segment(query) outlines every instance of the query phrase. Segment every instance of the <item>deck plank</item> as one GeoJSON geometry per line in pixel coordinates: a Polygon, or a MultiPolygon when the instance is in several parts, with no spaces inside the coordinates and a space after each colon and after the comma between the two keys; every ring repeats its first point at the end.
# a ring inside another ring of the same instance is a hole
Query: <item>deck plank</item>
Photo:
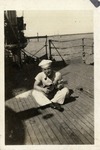
{"type": "Polygon", "coordinates": [[[35,134],[34,129],[31,125],[29,121],[30,120],[26,120],[24,121],[27,127],[28,132],[30,136],[32,143],[32,144],[39,145],[39,142],[35,134]]]}
{"type": "MultiPolygon", "coordinates": [[[[74,105],[74,107],[75,107],[80,110],[80,112],[82,112],[83,114],[86,114],[91,119],[92,122],[94,119],[93,119],[93,114],[90,113],[93,111],[90,106],[90,108],[86,108],[83,104],[77,102],[77,104],[74,105]]],[[[71,106],[71,105],[70,105],[71,106]]],[[[73,105],[72,105],[73,106],[73,105]]]]}
{"type": "MultiPolygon", "coordinates": [[[[83,121],[79,120],[80,119],[76,116],[77,115],[73,113],[69,110],[66,112],[69,114],[70,118],[72,118],[73,121],[75,126],[77,126],[77,128],[81,131],[83,135],[85,134],[92,144],[93,140],[93,136],[92,138],[93,134],[93,132],[86,124],[85,125],[83,121]]],[[[65,109],[65,111],[66,111],[66,110],[65,109]]]]}
{"type": "Polygon", "coordinates": [[[25,145],[32,145],[32,142],[28,131],[26,127],[25,129],[25,140],[24,141],[25,145]]]}
{"type": "MultiPolygon", "coordinates": [[[[80,113],[81,111],[84,115],[88,115],[86,116],[89,117],[90,121],[93,121],[94,120],[93,116],[94,115],[90,113],[94,110],[90,107],[88,108],[86,108],[80,101],[76,100],[76,102],[67,104],[69,105],[69,107],[73,108],[71,109],[76,108],[80,113]]],[[[82,100],[84,99],[80,98],[78,98],[82,100]]]]}
{"type": "MultiPolygon", "coordinates": [[[[65,134],[66,135],[63,135],[60,129],[60,124],[58,120],[57,120],[55,115],[54,115],[49,119],[47,119],[52,121],[51,128],[53,128],[53,127],[53,123],[55,127],[55,132],[57,129],[57,134],[59,134],[61,143],[66,144],[66,143],[69,144],[69,140],[72,142],[70,143],[73,143],[72,140],[69,139],[68,135],[67,135],[65,130],[64,129],[64,127],[63,130],[64,130],[65,134]],[[63,137],[63,138],[62,139],[62,137],[63,137]],[[66,141],[66,142],[65,143],[65,141],[66,141]]],[[[44,110],[44,117],[47,115],[51,114],[53,112],[49,110],[51,109],[49,108],[48,108],[44,110]]],[[[54,129],[53,129],[53,130],[54,130],[54,129]]]]}
{"type": "Polygon", "coordinates": [[[92,142],[88,139],[90,138],[87,138],[87,134],[88,135],[85,130],[81,127],[80,128],[80,124],[79,126],[78,124],[75,120],[75,119],[71,117],[68,113],[66,114],[65,110],[63,114],[65,115],[65,116],[67,120],[66,121],[69,125],[70,126],[72,127],[70,128],[74,128],[72,129],[77,131],[75,132],[77,135],[81,140],[84,144],[89,144],[92,142]],[[69,121],[70,121],[70,122],[69,123],[69,121]]]}
{"type": "MultiPolygon", "coordinates": [[[[29,133],[25,125],[25,123],[23,123],[25,127],[25,138],[24,143],[27,145],[31,145],[32,143],[29,133]]],[[[15,98],[12,102],[15,110],[17,112],[19,112],[20,109],[19,108],[17,104],[17,103],[15,98]]],[[[24,104],[24,108],[26,109],[27,107],[26,105],[26,108],[24,104]]]]}
{"type": "MultiPolygon", "coordinates": [[[[29,118],[25,120],[24,120],[26,127],[28,131],[28,133],[31,139],[32,143],[33,144],[37,145],[43,143],[41,144],[45,144],[45,143],[38,129],[38,127],[35,123],[34,116],[30,118],[29,118]],[[37,136],[38,135],[40,136],[37,136]]],[[[29,109],[32,108],[33,108],[29,101],[29,99],[25,99],[24,97],[22,104],[25,109],[26,107],[26,111],[28,107],[29,109]]]]}
{"type": "MultiPolygon", "coordinates": [[[[92,125],[87,121],[86,121],[85,116],[85,114],[83,118],[73,107],[73,109],[69,108],[66,109],[68,113],[69,112],[71,114],[73,114],[74,118],[79,121],[82,125],[82,127],[83,125],[85,129],[90,129],[93,134],[93,130],[94,132],[93,128],[94,130],[93,125],[92,125]]],[[[65,108],[65,107],[64,106],[64,108],[65,108]]]]}
{"type": "MultiPolygon", "coordinates": [[[[37,127],[38,126],[40,134],[41,133],[43,140],[44,138],[44,143],[42,141],[42,144],[49,144],[53,144],[50,137],[49,138],[48,134],[45,129],[40,119],[41,118],[35,117],[34,121],[35,119],[36,123],[37,127]]],[[[39,134],[36,135],[39,136],[39,134]]]]}
{"type": "MultiPolygon", "coordinates": [[[[59,144],[63,141],[64,141],[63,137],[61,135],[57,130],[55,126],[52,130],[52,128],[54,125],[52,121],[50,120],[44,120],[43,117],[46,113],[47,114],[45,110],[43,110],[43,116],[41,115],[40,114],[39,118],[41,121],[42,123],[43,121],[43,120],[47,122],[46,126],[48,123],[50,134],[51,132],[52,142],[58,144],[59,144]],[[58,133],[58,137],[56,134],[56,130],[58,133]],[[53,134],[52,135],[52,133],[53,133],[53,134]],[[60,136],[59,137],[59,135],[60,135],[60,136]],[[61,142],[60,143],[60,141],[61,141],[61,142]]],[[[35,106],[36,108],[38,106],[37,103],[36,104],[32,96],[30,98],[30,103],[33,103],[35,106]]],[[[47,132],[48,134],[48,131],[47,132]]]]}
{"type": "MultiPolygon", "coordinates": [[[[83,122],[93,131],[94,131],[94,126],[92,122],[91,124],[91,119],[90,121],[89,116],[88,118],[86,114],[85,116],[80,110],[75,107],[70,107],[72,108],[69,107],[68,109],[71,111],[83,122]]],[[[66,108],[66,109],[67,109],[68,108],[66,108]]]]}
{"type": "MultiPolygon", "coordinates": [[[[29,135],[27,128],[25,128],[25,141],[23,142],[27,145],[31,145],[32,143],[32,142],[29,135]]],[[[18,103],[18,99],[14,98],[15,99],[11,100],[12,105],[13,103],[14,109],[17,113],[21,111],[20,110],[18,103]]],[[[23,121],[24,127],[25,127],[25,123],[23,121]]]]}
{"type": "MultiPolygon", "coordinates": [[[[30,123],[32,127],[33,129],[34,127],[34,131],[37,138],[39,142],[39,144],[44,144],[42,145],[46,144],[45,140],[47,139],[44,139],[42,134],[40,125],[42,125],[36,120],[38,120],[37,117],[34,117],[34,123],[30,123]]],[[[33,121],[33,118],[32,119],[33,121]]]]}
{"type": "Polygon", "coordinates": [[[50,127],[47,121],[42,118],[39,116],[39,120],[40,119],[42,124],[43,124],[45,131],[45,135],[47,133],[52,142],[52,143],[47,140],[47,143],[50,144],[57,144],[55,145],[59,144],[60,144],[60,143],[56,136],[50,127]]]}
{"type": "Polygon", "coordinates": [[[68,143],[67,139],[65,139],[59,131],[58,127],[57,129],[57,124],[56,123],[51,120],[53,119],[47,119],[47,121],[50,127],[54,133],[60,143],[60,144],[64,144],[68,143]]]}
{"type": "Polygon", "coordinates": [[[15,112],[17,111],[15,111],[16,105],[14,105],[13,101],[15,101],[15,98],[13,98],[11,99],[7,101],[6,100],[5,106],[11,109],[15,112]]]}
{"type": "Polygon", "coordinates": [[[90,142],[85,138],[87,137],[83,137],[85,136],[78,130],[80,129],[77,129],[74,123],[72,118],[69,118],[71,117],[67,114],[66,113],[65,111],[59,114],[60,118],[63,118],[61,119],[65,120],[66,124],[70,127],[68,128],[72,128],[71,129],[75,134],[82,142],[84,144],[90,144],[90,142]]]}
{"type": "MultiPolygon", "coordinates": [[[[93,120],[94,112],[93,109],[94,111],[94,107],[93,104],[90,108],[90,106],[87,106],[89,105],[84,102],[89,100],[88,99],[85,95],[79,95],[79,96],[74,103],[70,103],[69,105],[77,107],[86,112],[88,113],[86,114],[90,113],[89,114],[93,120]]],[[[74,95],[75,95],[75,94],[74,93],[74,95]]],[[[77,95],[77,94],[76,93],[76,95],[77,95]]],[[[73,97],[74,97],[74,96],[73,95],[73,97]]]]}
{"type": "Polygon", "coordinates": [[[78,136],[76,136],[66,123],[65,120],[64,120],[59,116],[59,112],[52,109],[49,110],[51,113],[52,111],[55,117],[51,119],[55,122],[56,119],[56,124],[60,125],[58,127],[63,136],[68,139],[68,143],[66,144],[76,144],[74,143],[78,144],[82,144],[82,143],[78,136]]]}
{"type": "MultiPolygon", "coordinates": [[[[53,144],[45,129],[40,118],[41,118],[42,114],[40,116],[34,117],[34,121],[36,122],[36,126],[38,127],[40,133],[36,135],[39,137],[39,134],[41,137],[42,134],[42,137],[44,141],[44,142],[41,143],[44,144],[53,144]],[[41,132],[41,135],[40,134],[41,132]]],[[[37,105],[38,106],[35,102],[31,96],[30,98],[30,104],[32,104],[33,103],[35,108],[36,106],[38,109],[37,105]]]]}
{"type": "Polygon", "coordinates": [[[83,133],[81,134],[85,134],[88,138],[88,141],[89,139],[92,144],[93,140],[93,137],[90,137],[93,135],[93,131],[91,131],[89,127],[86,125],[88,124],[86,124],[82,121],[76,116],[76,112],[74,115],[73,111],[74,110],[69,107],[67,107],[69,109],[66,109],[66,106],[64,106],[65,110],[66,114],[67,112],[67,117],[69,115],[70,120],[72,118],[74,124],[78,129],[79,127],[79,130],[83,133]]]}

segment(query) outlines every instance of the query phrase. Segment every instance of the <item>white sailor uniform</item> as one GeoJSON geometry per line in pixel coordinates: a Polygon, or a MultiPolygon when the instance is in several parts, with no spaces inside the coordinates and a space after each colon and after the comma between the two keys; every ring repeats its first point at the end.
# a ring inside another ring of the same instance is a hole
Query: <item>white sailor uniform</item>
{"type": "Polygon", "coordinates": [[[53,102],[56,103],[63,104],[66,97],[69,93],[69,91],[67,87],[64,87],[64,86],[61,74],[62,73],[58,72],[53,71],[53,76],[52,78],[46,77],[45,73],[43,72],[39,73],[35,78],[35,80],[40,82],[41,84],[39,85],[43,87],[48,86],[49,89],[50,87],[50,93],[48,95],[43,92],[33,89],[33,90],[32,94],[36,101],[40,106],[43,106],[49,104],[53,102]],[[56,81],[57,83],[56,87],[52,84],[56,81]],[[58,91],[58,86],[61,86],[61,89],[60,87],[58,91]]]}

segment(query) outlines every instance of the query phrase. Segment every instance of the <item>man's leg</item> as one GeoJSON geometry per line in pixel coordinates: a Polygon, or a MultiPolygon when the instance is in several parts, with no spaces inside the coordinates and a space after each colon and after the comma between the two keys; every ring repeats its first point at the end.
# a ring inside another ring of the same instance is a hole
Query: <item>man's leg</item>
{"type": "Polygon", "coordinates": [[[33,90],[32,93],[33,98],[34,97],[36,101],[40,106],[44,106],[52,103],[45,95],[44,93],[36,90],[33,90]]]}
{"type": "Polygon", "coordinates": [[[56,93],[54,97],[51,101],[54,103],[56,103],[63,104],[65,99],[69,94],[69,89],[66,87],[64,87],[64,88],[60,90],[56,93]]]}

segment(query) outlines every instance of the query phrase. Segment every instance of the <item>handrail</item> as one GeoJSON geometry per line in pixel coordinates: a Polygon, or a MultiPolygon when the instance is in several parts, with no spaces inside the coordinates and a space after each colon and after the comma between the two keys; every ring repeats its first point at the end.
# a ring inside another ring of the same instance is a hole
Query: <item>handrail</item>
{"type": "MultiPolygon", "coordinates": [[[[75,46],[65,47],[55,47],[58,49],[66,49],[76,47],[81,47],[82,45],[77,45],[79,46],[75,46]]],[[[89,47],[93,47],[94,46],[86,45],[85,45],[84,46],[89,47]]],[[[55,48],[51,46],[52,49],[56,49],[55,48]]]]}
{"type": "Polygon", "coordinates": [[[28,39],[32,39],[43,38],[47,38],[47,34],[46,36],[38,36],[26,37],[28,39]]]}
{"type": "MultiPolygon", "coordinates": [[[[76,47],[83,47],[83,50],[82,50],[84,54],[84,47],[92,47],[93,49],[93,44],[91,45],[87,45],[84,43],[85,39],[94,40],[91,38],[80,38],[78,39],[68,40],[64,41],[54,40],[48,40],[51,41],[52,45],[49,47],[52,49],[56,49],[57,52],[62,59],[63,61],[64,59],[63,58],[58,50],[59,49],[66,49],[76,47]],[[56,47],[53,42],[64,42],[77,41],[78,40],[82,40],[82,44],[81,45],[77,45],[66,47],[56,47]]],[[[39,58],[35,55],[42,50],[46,45],[47,44],[43,45],[43,47],[38,50],[33,54],[29,53],[31,52],[25,51],[25,48],[24,51],[29,54],[33,57],[39,58]]],[[[43,37],[47,38],[47,36],[40,36],[42,39],[43,37]]],[[[36,38],[38,37],[33,37],[36,38]]],[[[30,38],[31,38],[31,37],[30,36],[30,38]]]]}
{"type": "Polygon", "coordinates": [[[79,39],[67,40],[51,40],[54,42],[67,42],[80,40],[84,39],[88,39],[93,40],[92,38],[79,38],[79,39]]]}

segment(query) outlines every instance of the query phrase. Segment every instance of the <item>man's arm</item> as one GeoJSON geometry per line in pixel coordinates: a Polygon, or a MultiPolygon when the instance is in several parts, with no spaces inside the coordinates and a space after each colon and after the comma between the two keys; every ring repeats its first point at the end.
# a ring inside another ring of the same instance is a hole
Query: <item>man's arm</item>
{"type": "Polygon", "coordinates": [[[60,72],[57,72],[56,75],[56,77],[54,81],[53,82],[53,83],[58,90],[62,89],[64,87],[63,80],[62,76],[60,72]]]}
{"type": "Polygon", "coordinates": [[[49,93],[49,90],[46,88],[41,87],[40,85],[40,81],[35,81],[34,85],[34,89],[45,93],[49,93]]]}

